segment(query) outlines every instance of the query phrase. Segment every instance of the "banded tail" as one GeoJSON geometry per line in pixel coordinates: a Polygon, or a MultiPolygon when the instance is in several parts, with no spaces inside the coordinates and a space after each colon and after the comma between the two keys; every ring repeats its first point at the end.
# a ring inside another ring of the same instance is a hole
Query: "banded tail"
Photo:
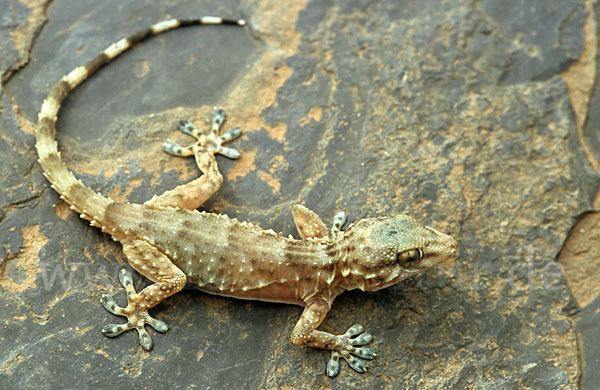
{"type": "Polygon", "coordinates": [[[155,24],[128,37],[115,42],[86,64],[75,68],[55,85],[43,103],[39,114],[36,130],[36,147],[44,174],[61,198],[71,205],[71,208],[80,214],[81,218],[92,221],[92,225],[100,226],[104,225],[102,220],[104,212],[112,200],[92,190],[75,177],[63,161],[57,147],[55,136],[57,115],[63,101],[68,93],[103,66],[136,44],[152,36],[180,27],[192,25],[213,25],[217,24],[245,26],[246,22],[242,19],[238,20],[208,16],[194,19],[170,19],[155,24]]]}

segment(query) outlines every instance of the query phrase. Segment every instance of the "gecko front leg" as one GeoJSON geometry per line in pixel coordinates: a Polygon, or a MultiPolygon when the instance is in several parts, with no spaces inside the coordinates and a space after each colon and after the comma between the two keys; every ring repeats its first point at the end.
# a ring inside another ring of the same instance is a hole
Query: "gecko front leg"
{"type": "Polygon", "coordinates": [[[340,357],[344,359],[352,369],[363,374],[366,370],[366,364],[362,359],[366,359],[370,360],[375,358],[376,354],[368,347],[362,347],[372,341],[372,336],[368,333],[364,333],[363,327],[359,325],[354,325],[347,330],[343,335],[336,335],[317,330],[317,328],[324,319],[329,309],[329,305],[324,299],[313,299],[305,308],[301,317],[294,328],[291,338],[293,343],[298,346],[308,346],[312,347],[332,350],[332,354],[327,366],[327,372],[328,376],[333,377],[337,375],[339,371],[339,361],[340,357]]]}

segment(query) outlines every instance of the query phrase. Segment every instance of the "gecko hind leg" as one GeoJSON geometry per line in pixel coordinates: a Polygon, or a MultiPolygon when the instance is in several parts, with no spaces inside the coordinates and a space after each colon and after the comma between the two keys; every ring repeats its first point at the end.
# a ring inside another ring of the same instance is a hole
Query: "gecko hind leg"
{"type": "MultiPolygon", "coordinates": [[[[128,317],[128,323],[122,324],[111,324],[107,325],[102,328],[102,333],[108,337],[115,337],[130,329],[136,329],[138,333],[140,345],[146,350],[152,349],[152,341],[150,336],[144,326],[146,323],[157,331],[163,333],[167,332],[168,328],[167,324],[150,316],[147,311],[140,311],[135,318],[129,318],[131,315],[126,309],[121,307],[117,304],[112,296],[102,295],[101,302],[107,311],[115,315],[124,316],[128,317]]],[[[125,269],[121,269],[119,273],[119,279],[126,291],[128,302],[133,300],[137,293],[133,285],[133,279],[131,273],[125,269]]]]}
{"type": "Polygon", "coordinates": [[[180,120],[178,127],[179,130],[195,138],[196,142],[186,147],[173,142],[164,142],[163,147],[164,151],[171,155],[181,157],[194,156],[198,166],[203,175],[196,179],[150,199],[146,204],[151,206],[166,207],[175,207],[193,210],[198,208],[220,188],[223,179],[218,167],[215,155],[220,154],[231,159],[236,159],[241,155],[236,149],[222,146],[224,144],[233,140],[241,135],[241,130],[237,127],[231,129],[224,134],[220,136],[218,134],[225,117],[224,110],[217,109],[214,114],[211,128],[203,133],[197,129],[188,121],[180,120]]]}
{"type": "Polygon", "coordinates": [[[148,311],[170,296],[180,291],[186,284],[186,275],[165,255],[148,243],[142,240],[122,240],[123,251],[130,265],[137,271],[154,282],[138,292],[135,290],[131,273],[123,268],[119,273],[119,278],[126,291],[127,297],[127,307],[119,307],[112,296],[102,295],[101,302],[106,309],[113,314],[126,317],[128,322],[124,324],[112,324],[102,327],[102,333],[109,337],[115,337],[130,329],[137,329],[140,345],[146,350],[150,350],[153,344],[152,340],[144,325],[149,325],[162,334],[168,330],[168,326],[163,322],[151,317],[148,311]]]}

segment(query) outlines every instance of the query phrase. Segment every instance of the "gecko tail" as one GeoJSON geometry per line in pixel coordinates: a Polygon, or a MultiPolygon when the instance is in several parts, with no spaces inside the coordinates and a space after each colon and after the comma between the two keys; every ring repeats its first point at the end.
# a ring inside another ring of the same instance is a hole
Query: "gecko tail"
{"type": "Polygon", "coordinates": [[[180,27],[192,25],[213,25],[218,24],[244,26],[246,22],[241,19],[227,19],[209,16],[199,18],[185,19],[170,19],[155,24],[128,37],[115,42],[86,64],[75,68],[55,85],[43,103],[39,114],[36,129],[36,147],[41,165],[46,177],[62,199],[69,203],[72,209],[76,211],[85,219],[103,225],[101,220],[108,205],[114,201],[96,192],[82,183],[68,168],[62,159],[55,139],[57,115],[63,101],[69,92],[110,61],[136,44],[152,36],[180,27]]]}

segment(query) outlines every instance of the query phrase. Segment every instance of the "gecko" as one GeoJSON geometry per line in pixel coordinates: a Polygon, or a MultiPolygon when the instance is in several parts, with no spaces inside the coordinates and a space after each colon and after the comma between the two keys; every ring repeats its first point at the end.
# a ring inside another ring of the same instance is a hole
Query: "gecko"
{"type": "Polygon", "coordinates": [[[246,21],[207,16],[199,18],[165,20],[112,44],[85,65],[77,67],[61,79],[51,90],[41,107],[35,132],[38,160],[50,185],[70,207],[93,226],[99,228],[121,244],[123,252],[132,268],[153,282],[140,291],[135,290],[131,273],[125,269],[120,270],[119,279],[126,292],[127,305],[121,308],[110,295],[102,295],[101,303],[111,314],[126,317],[127,323],[106,325],[101,329],[104,336],[113,337],[135,328],[142,349],[151,350],[153,343],[146,324],[162,334],[169,329],[166,323],[151,316],[148,311],[189,284],[207,293],[236,298],[301,305],[304,309],[291,334],[292,344],[330,350],[331,356],[324,371],[332,378],[339,373],[341,358],[355,371],[362,373],[368,368],[366,362],[377,355],[368,345],[374,338],[360,325],[353,325],[344,334],[332,334],[318,329],[337,296],[347,290],[377,291],[420,273],[453,257],[459,248],[453,237],[421,224],[408,215],[360,219],[342,231],[347,219],[344,212],[336,213],[330,229],[314,211],[302,205],[294,205],[292,215],[300,238],[296,239],[223,215],[197,211],[199,207],[219,189],[223,180],[216,159],[217,153],[233,160],[241,156],[237,150],[224,145],[242,135],[239,127],[219,135],[225,116],[223,110],[217,108],[208,129],[200,131],[189,121],[181,120],[177,128],[196,140],[186,147],[167,141],[162,146],[166,153],[181,157],[194,156],[202,176],[140,204],[116,201],[95,191],[74,176],[61,157],[56,140],[56,119],[62,103],[68,93],[107,63],[136,44],[152,36],[180,27],[192,25],[222,25],[245,26],[246,21]]]}

